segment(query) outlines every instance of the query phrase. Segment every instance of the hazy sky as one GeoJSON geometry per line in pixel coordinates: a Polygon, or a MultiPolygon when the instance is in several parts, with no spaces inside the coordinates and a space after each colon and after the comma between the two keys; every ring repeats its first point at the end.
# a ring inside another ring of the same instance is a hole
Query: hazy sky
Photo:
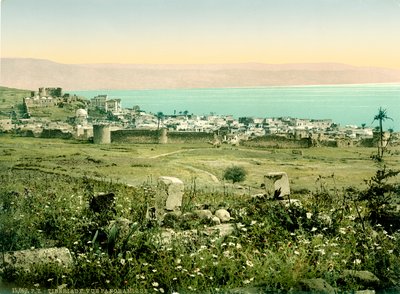
{"type": "Polygon", "coordinates": [[[1,0],[1,57],[21,57],[42,58],[64,63],[162,63],[166,64],[231,63],[253,62],[270,63],[336,62],[356,65],[400,68],[400,0],[1,0]]]}

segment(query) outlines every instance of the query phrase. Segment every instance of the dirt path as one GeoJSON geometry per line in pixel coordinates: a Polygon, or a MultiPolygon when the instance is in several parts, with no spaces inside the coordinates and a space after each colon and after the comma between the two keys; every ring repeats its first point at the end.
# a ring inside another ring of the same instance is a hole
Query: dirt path
{"type": "Polygon", "coordinates": [[[207,175],[211,178],[214,183],[220,183],[219,179],[213,174],[205,170],[197,168],[194,167],[186,164],[178,164],[184,168],[200,173],[203,173],[207,175]]]}
{"type": "Polygon", "coordinates": [[[164,157],[175,154],[186,152],[197,150],[198,149],[181,149],[183,150],[172,151],[174,152],[165,153],[157,155],[150,157],[148,158],[153,159],[154,159],[162,157],[164,157]]]}

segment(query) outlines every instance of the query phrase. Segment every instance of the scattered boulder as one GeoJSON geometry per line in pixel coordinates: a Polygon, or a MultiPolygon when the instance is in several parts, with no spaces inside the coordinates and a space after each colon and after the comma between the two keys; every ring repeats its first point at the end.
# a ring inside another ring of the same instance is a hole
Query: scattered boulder
{"type": "Polygon", "coordinates": [[[183,182],[179,179],[174,177],[169,177],[163,176],[158,179],[158,187],[159,197],[162,202],[165,206],[164,205],[165,210],[170,211],[180,210],[182,203],[182,199],[184,191],[184,186],[183,182]]]}
{"type": "Polygon", "coordinates": [[[33,266],[50,266],[56,270],[63,272],[67,272],[71,270],[73,266],[73,260],[69,249],[65,248],[46,248],[42,249],[38,249],[24,250],[5,253],[4,256],[2,267],[10,267],[14,269],[17,273],[30,272],[33,266]]]}
{"type": "Polygon", "coordinates": [[[215,216],[219,218],[222,223],[230,221],[231,217],[230,218],[230,214],[227,210],[223,209],[220,209],[215,212],[215,216]]]}
{"type": "Polygon", "coordinates": [[[219,219],[217,216],[213,216],[211,219],[211,222],[215,225],[220,225],[221,223],[220,217],[219,219]]]}
{"type": "Polygon", "coordinates": [[[265,186],[268,195],[274,195],[275,198],[282,198],[286,196],[290,195],[290,189],[289,180],[286,172],[271,172],[264,176],[265,186]]]}
{"type": "Polygon", "coordinates": [[[150,199],[149,200],[146,216],[148,219],[152,219],[161,222],[167,212],[180,211],[182,204],[182,199],[184,191],[184,184],[179,178],[163,176],[158,178],[157,192],[154,198],[150,199]]]}
{"type": "Polygon", "coordinates": [[[320,278],[314,278],[312,279],[304,279],[300,281],[299,285],[302,291],[312,292],[321,293],[335,293],[335,291],[333,287],[327,283],[324,279],[320,278]]]}
{"type": "Polygon", "coordinates": [[[203,232],[207,235],[210,235],[216,233],[214,232],[218,232],[219,236],[222,237],[231,235],[234,231],[235,229],[233,224],[220,224],[222,225],[218,225],[211,227],[205,228],[203,232]]]}
{"type": "Polygon", "coordinates": [[[212,219],[213,215],[211,211],[209,210],[203,209],[205,210],[196,210],[192,212],[199,218],[202,219],[212,219]]]}

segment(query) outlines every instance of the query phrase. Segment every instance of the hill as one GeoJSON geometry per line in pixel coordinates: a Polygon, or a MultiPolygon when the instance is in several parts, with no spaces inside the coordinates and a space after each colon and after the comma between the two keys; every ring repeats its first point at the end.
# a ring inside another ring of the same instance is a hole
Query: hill
{"type": "Polygon", "coordinates": [[[1,63],[2,72],[0,85],[17,88],[36,89],[43,86],[59,86],[66,90],[111,89],[160,89],[183,88],[212,88],[235,87],[249,87],[287,85],[345,84],[380,83],[393,83],[400,82],[400,70],[382,68],[362,67],[331,63],[305,64],[287,64],[277,65],[250,63],[246,64],[177,65],[110,64],[63,64],[40,59],[2,58],[1,63]]]}
{"type": "MultiPolygon", "coordinates": [[[[5,87],[0,86],[0,119],[8,118],[12,117],[17,118],[23,118],[27,117],[25,113],[26,111],[23,105],[23,97],[30,97],[31,91],[27,90],[18,89],[5,87]]],[[[43,108],[31,108],[30,113],[31,117],[39,117],[47,119],[53,121],[66,121],[69,116],[74,116],[75,112],[78,108],[82,108],[85,107],[84,98],[79,98],[78,101],[74,101],[70,103],[65,104],[65,103],[55,106],[51,106],[43,108]]]]}
{"type": "Polygon", "coordinates": [[[23,106],[23,98],[30,95],[30,91],[26,90],[14,89],[0,86],[0,118],[10,118],[14,113],[17,117],[21,117],[24,111],[23,106]]]}

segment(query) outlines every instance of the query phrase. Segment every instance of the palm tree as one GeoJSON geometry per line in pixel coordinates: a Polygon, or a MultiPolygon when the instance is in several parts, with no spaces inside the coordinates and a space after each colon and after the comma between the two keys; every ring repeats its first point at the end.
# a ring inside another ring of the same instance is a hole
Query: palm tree
{"type": "Polygon", "coordinates": [[[157,130],[159,129],[161,120],[165,117],[164,116],[163,112],[158,112],[156,116],[157,118],[157,124],[158,122],[157,126],[157,130]]]}
{"type": "Polygon", "coordinates": [[[379,140],[378,151],[378,158],[381,159],[382,159],[384,151],[383,140],[384,135],[383,128],[383,122],[387,119],[393,120],[393,119],[387,116],[387,110],[380,107],[377,115],[375,115],[373,122],[375,121],[379,121],[379,136],[380,136],[379,140]]]}

